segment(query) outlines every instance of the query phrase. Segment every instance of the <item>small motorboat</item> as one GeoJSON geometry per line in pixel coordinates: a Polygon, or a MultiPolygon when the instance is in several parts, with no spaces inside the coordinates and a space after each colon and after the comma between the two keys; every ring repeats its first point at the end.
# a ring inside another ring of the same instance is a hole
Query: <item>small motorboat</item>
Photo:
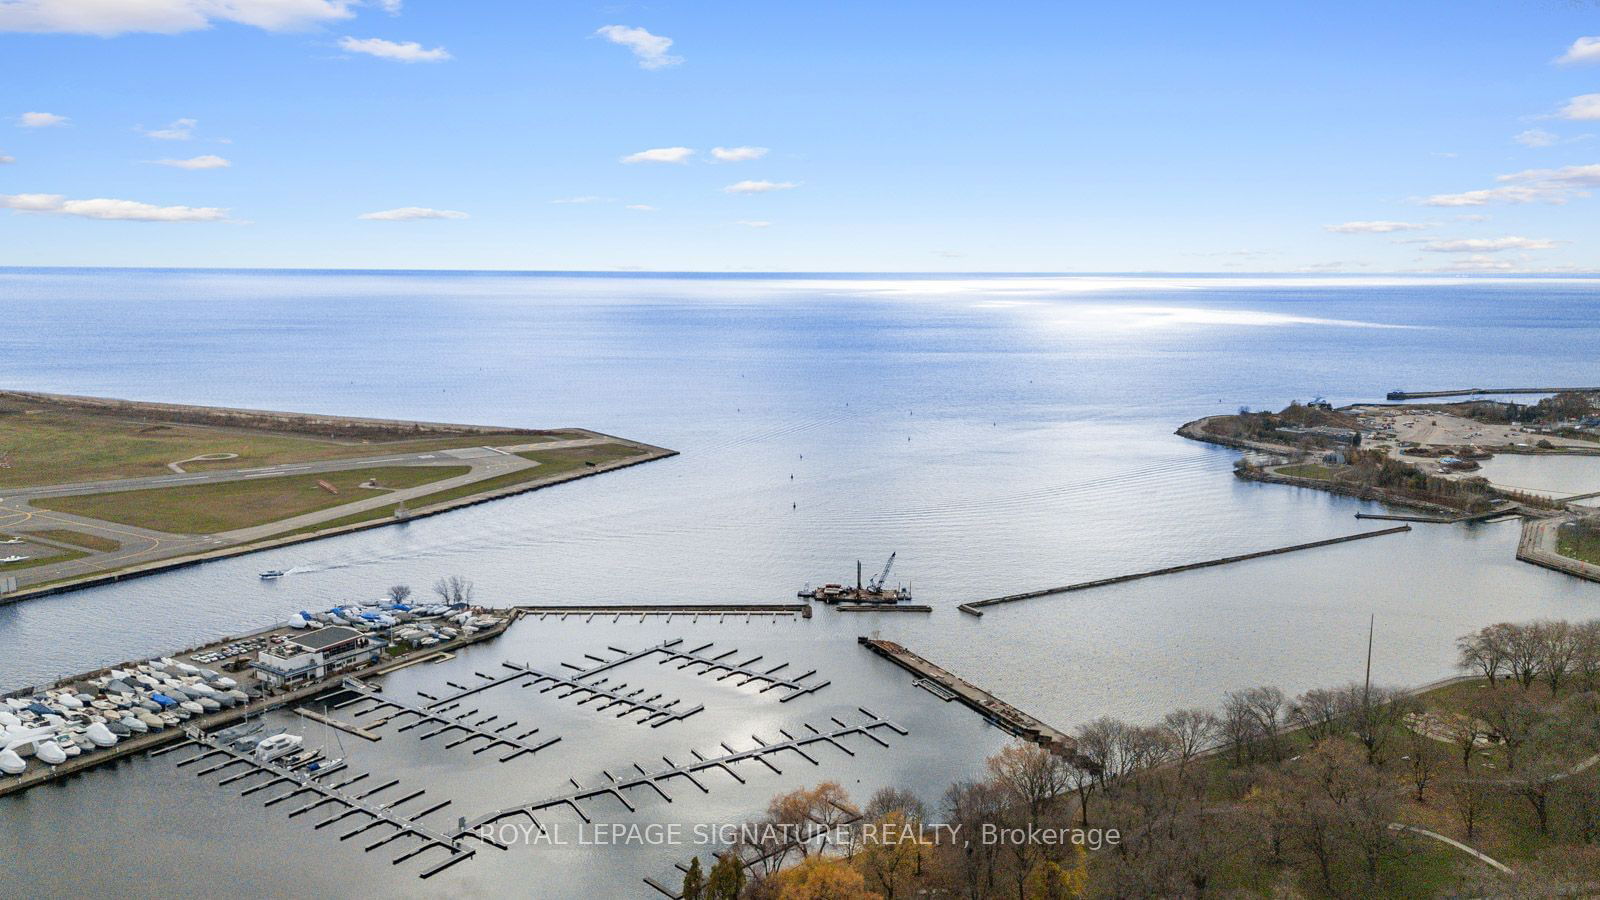
{"type": "Polygon", "coordinates": [[[112,719],[104,723],[104,727],[114,736],[120,739],[131,735],[131,730],[124,725],[120,719],[112,719]]]}
{"type": "Polygon", "coordinates": [[[298,750],[304,741],[301,736],[284,733],[269,737],[259,742],[254,749],[253,755],[256,760],[263,762],[268,762],[279,758],[298,750]]]}
{"type": "Polygon", "coordinates": [[[121,725],[133,733],[145,733],[149,731],[149,725],[135,716],[128,716],[119,721],[121,725]]]}
{"type": "Polygon", "coordinates": [[[206,711],[202,705],[195,701],[184,701],[179,704],[179,708],[192,715],[203,715],[206,711]]]}
{"type": "Polygon", "coordinates": [[[52,736],[51,738],[42,738],[34,742],[34,756],[41,762],[53,766],[65,763],[68,757],[66,752],[52,736]]]}
{"type": "Polygon", "coordinates": [[[270,569],[259,573],[259,578],[266,580],[281,578],[286,574],[283,570],[275,569],[270,569]]]}
{"type": "Polygon", "coordinates": [[[86,729],[85,736],[98,747],[107,747],[114,746],[118,741],[118,737],[103,723],[93,723],[86,729]]]}
{"type": "Polygon", "coordinates": [[[9,750],[0,750],[0,772],[9,775],[20,775],[25,771],[27,763],[16,752],[9,750]]]}

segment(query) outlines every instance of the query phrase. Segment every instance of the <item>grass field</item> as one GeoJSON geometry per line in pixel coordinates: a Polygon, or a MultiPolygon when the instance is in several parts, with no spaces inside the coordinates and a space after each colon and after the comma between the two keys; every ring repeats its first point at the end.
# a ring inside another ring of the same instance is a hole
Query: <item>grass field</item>
{"type": "Polygon", "coordinates": [[[526,443],[581,436],[577,433],[541,432],[466,435],[385,441],[335,441],[306,435],[259,430],[141,421],[53,408],[32,409],[13,400],[0,402],[0,488],[55,484],[168,474],[168,464],[204,454],[237,453],[233,460],[185,464],[192,472],[230,469],[475,446],[526,443]]]}
{"type": "Polygon", "coordinates": [[[1595,565],[1600,565],[1600,540],[1582,541],[1570,538],[1558,539],[1557,552],[1562,555],[1595,565]]]}
{"type": "Polygon", "coordinates": [[[1331,467],[1317,464],[1302,464],[1300,465],[1286,466],[1276,469],[1276,473],[1288,476],[1324,480],[1332,480],[1337,470],[1331,467]]]}
{"type": "MultiPolygon", "coordinates": [[[[584,468],[586,462],[601,463],[645,455],[649,449],[630,445],[604,444],[586,447],[524,452],[517,455],[541,463],[536,467],[520,470],[458,487],[407,500],[407,507],[414,510],[478,494],[557,476],[584,468]]],[[[392,517],[393,509],[376,509],[362,512],[285,533],[298,534],[361,523],[392,517]]]]}
{"type": "MultiPolygon", "coordinates": [[[[29,559],[11,563],[0,564],[0,573],[30,568],[46,564],[64,562],[84,557],[88,555],[87,551],[73,550],[63,550],[49,556],[35,556],[29,559]]],[[[9,552],[4,555],[13,555],[9,552]]]]}
{"type": "Polygon", "coordinates": [[[121,548],[121,543],[111,538],[67,529],[49,529],[29,532],[29,536],[37,536],[91,550],[102,552],[110,552],[121,548]]]}
{"type": "Polygon", "coordinates": [[[328,473],[247,480],[210,484],[38,499],[32,502],[37,507],[128,525],[181,534],[209,534],[260,525],[376,496],[376,492],[358,485],[374,477],[382,487],[404,489],[468,473],[467,466],[404,466],[359,469],[328,473]],[[317,484],[324,479],[340,491],[330,495],[317,484]]]}

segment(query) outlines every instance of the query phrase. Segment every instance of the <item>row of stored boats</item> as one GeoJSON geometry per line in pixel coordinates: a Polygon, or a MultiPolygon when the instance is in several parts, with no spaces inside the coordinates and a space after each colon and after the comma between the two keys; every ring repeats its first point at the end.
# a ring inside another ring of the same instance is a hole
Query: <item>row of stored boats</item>
{"type": "Polygon", "coordinates": [[[178,726],[192,717],[231,708],[260,696],[259,689],[245,686],[213,670],[165,657],[124,669],[117,668],[81,684],[39,692],[30,697],[9,697],[0,704],[0,774],[23,775],[32,759],[52,767],[84,753],[114,746],[125,738],[178,726]]]}

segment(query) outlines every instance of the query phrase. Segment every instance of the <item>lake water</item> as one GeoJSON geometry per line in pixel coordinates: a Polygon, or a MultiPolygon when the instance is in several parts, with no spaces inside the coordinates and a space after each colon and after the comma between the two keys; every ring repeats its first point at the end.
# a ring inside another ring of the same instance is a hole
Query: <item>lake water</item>
{"type": "MultiPolygon", "coordinates": [[[[1369,614],[1376,617],[1375,678],[1410,685],[1452,674],[1454,637],[1493,620],[1600,616],[1600,587],[1514,561],[1517,525],[1419,526],[1408,534],[995,608],[979,621],[955,611],[966,600],[1356,532],[1358,501],[1232,478],[1233,453],[1172,435],[1189,418],[1322,395],[1337,404],[1382,399],[1385,391],[1528,382],[1590,384],[1600,324],[1600,282],[1579,280],[1069,277],[607,276],[440,273],[34,271],[0,269],[0,383],[10,388],[204,404],[537,427],[584,426],[681,450],[668,460],[411,523],[0,608],[0,687],[16,687],[257,627],[294,611],[458,573],[473,579],[484,603],[789,601],[804,582],[841,581],[899,551],[894,576],[936,609],[932,615],[839,615],[823,609],[810,622],[525,624],[474,653],[479,670],[509,656],[557,664],[612,645],[636,648],[670,637],[721,641],[825,672],[835,684],[802,702],[764,705],[709,684],[673,684],[709,712],[662,729],[593,725],[556,702],[512,698],[526,717],[557,716],[566,738],[533,766],[510,763],[514,793],[480,771],[482,757],[418,756],[395,738],[361,749],[374,766],[411,781],[461,767],[449,814],[471,815],[507,792],[532,799],[554,783],[644,755],[677,754],[865,706],[912,729],[911,736],[812,766],[791,758],[783,776],[641,809],[641,819],[695,821],[753,814],[777,787],[835,777],[863,796],[885,782],[907,783],[932,799],[1001,743],[974,715],[909,686],[909,677],[856,646],[855,636],[876,629],[1063,728],[1104,713],[1145,721],[1177,705],[1214,704],[1224,691],[1267,681],[1292,692],[1360,676],[1369,614]],[[294,567],[291,577],[261,583],[257,570],[294,567]]],[[[472,860],[426,883],[387,862],[157,760],[122,765],[0,803],[0,858],[22,861],[23,883],[62,889],[105,834],[143,834],[110,870],[177,892],[228,888],[284,897],[313,883],[339,895],[381,886],[401,894],[495,890],[530,897],[642,891],[641,876],[668,877],[672,853],[533,850],[472,860]],[[549,880],[536,889],[523,882],[535,858],[549,880]]],[[[1558,492],[1600,490],[1600,460],[1505,458],[1507,482],[1558,492]]],[[[451,665],[407,670],[418,684],[472,676],[451,665]]]]}

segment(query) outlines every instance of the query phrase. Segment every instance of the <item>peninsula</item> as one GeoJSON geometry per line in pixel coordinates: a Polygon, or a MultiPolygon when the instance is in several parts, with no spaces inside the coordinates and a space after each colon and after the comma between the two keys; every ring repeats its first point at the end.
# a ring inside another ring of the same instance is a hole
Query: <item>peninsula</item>
{"type": "Polygon", "coordinates": [[[191,406],[0,390],[0,604],[199,562],[403,521],[673,455],[674,451],[579,428],[537,430],[191,406]]]}

